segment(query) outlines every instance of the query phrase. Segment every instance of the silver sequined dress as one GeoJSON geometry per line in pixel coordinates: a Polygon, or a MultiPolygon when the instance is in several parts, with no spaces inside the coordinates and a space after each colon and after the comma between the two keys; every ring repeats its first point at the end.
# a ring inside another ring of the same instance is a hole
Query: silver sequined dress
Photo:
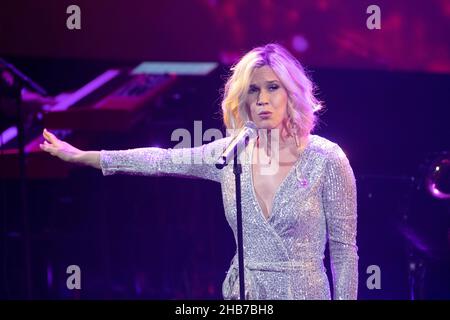
{"type": "MultiPolygon", "coordinates": [[[[248,157],[243,157],[242,192],[243,231],[246,295],[248,299],[331,299],[329,281],[323,261],[325,246],[328,241],[330,256],[334,299],[356,299],[358,283],[358,259],[356,241],[357,217],[356,190],[354,174],[346,156],[338,145],[318,135],[311,135],[308,144],[274,194],[271,216],[267,220],[260,207],[255,194],[250,160],[244,159],[253,159],[252,155],[254,142],[250,143],[242,154],[248,157]]],[[[235,192],[235,183],[231,164],[220,171],[213,165],[214,161],[230,140],[230,136],[198,147],[181,149],[143,148],[115,151],[102,150],[100,154],[101,168],[104,176],[119,173],[146,175],[165,175],[203,178],[221,183],[223,200],[226,218],[237,240],[235,192]]],[[[228,299],[239,299],[239,289],[237,253],[233,258],[222,285],[223,298],[228,299]]]]}

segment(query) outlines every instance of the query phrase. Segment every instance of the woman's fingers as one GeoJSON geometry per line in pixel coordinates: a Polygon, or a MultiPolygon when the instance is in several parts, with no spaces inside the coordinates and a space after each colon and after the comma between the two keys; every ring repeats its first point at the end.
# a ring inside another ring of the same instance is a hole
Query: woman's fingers
{"type": "Polygon", "coordinates": [[[46,129],[44,129],[43,134],[45,138],[53,144],[56,144],[58,140],[55,135],[50,132],[46,129]]]}
{"type": "Polygon", "coordinates": [[[47,131],[45,130],[47,129],[44,129],[43,134],[43,136],[45,140],[44,141],[50,140],[50,138],[47,131]]]}
{"type": "Polygon", "coordinates": [[[44,144],[41,144],[39,145],[42,150],[53,154],[54,150],[54,146],[53,148],[52,145],[45,141],[44,144]]]}
{"type": "Polygon", "coordinates": [[[56,149],[56,142],[58,141],[56,137],[45,129],[44,128],[43,135],[45,139],[43,143],[39,145],[40,149],[47,152],[53,155],[55,155],[56,149]]]}
{"type": "Polygon", "coordinates": [[[45,129],[44,128],[43,134],[46,139],[50,141],[51,141],[53,137],[51,136],[50,132],[49,132],[45,129]]]}

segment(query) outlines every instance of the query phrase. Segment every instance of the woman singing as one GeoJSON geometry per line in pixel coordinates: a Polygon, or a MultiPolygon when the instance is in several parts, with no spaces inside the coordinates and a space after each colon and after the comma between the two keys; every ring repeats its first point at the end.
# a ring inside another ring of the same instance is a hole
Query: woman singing
{"type": "MultiPolygon", "coordinates": [[[[248,160],[242,163],[242,204],[246,299],[331,299],[330,283],[323,263],[325,246],[329,244],[333,294],[333,299],[356,299],[358,284],[358,258],[356,241],[357,219],[356,187],[353,171],[345,154],[337,144],[312,133],[317,119],[317,112],[321,107],[313,93],[314,86],[301,65],[286,49],[274,43],[248,51],[232,68],[232,73],[225,86],[222,104],[223,120],[227,129],[238,130],[248,121],[254,122],[258,129],[258,136],[250,141],[244,150],[248,160]]],[[[166,175],[203,178],[221,183],[225,215],[237,240],[236,217],[235,184],[232,165],[219,170],[206,157],[224,150],[233,137],[225,137],[195,148],[181,149],[143,148],[112,151],[82,151],[59,139],[44,129],[44,142],[40,148],[64,160],[101,169],[104,176],[118,173],[148,175],[166,175]],[[202,159],[206,161],[173,161],[187,156],[191,159],[202,159]]],[[[223,298],[228,299],[239,299],[238,261],[236,253],[222,285],[223,298]]]]}

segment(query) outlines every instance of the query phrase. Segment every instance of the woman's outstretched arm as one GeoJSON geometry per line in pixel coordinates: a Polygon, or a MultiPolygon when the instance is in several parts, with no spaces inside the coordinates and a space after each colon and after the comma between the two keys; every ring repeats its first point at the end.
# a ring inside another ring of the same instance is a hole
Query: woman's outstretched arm
{"type": "Polygon", "coordinates": [[[59,139],[52,133],[44,129],[43,134],[44,139],[45,139],[43,144],[40,144],[40,148],[45,151],[56,157],[68,162],[77,164],[81,165],[90,166],[101,170],[100,161],[100,151],[84,151],[77,148],[73,146],[66,142],[59,139]]]}
{"type": "Polygon", "coordinates": [[[41,149],[65,161],[82,165],[86,165],[102,170],[103,175],[109,175],[120,173],[134,175],[149,175],[160,176],[164,175],[186,177],[200,178],[220,182],[221,178],[221,171],[215,167],[214,162],[226,146],[230,138],[229,137],[216,140],[207,144],[192,148],[186,148],[168,149],[152,147],[123,150],[117,150],[85,151],[78,149],[68,143],[58,139],[55,135],[44,129],[43,135],[45,139],[45,143],[40,145],[41,149]]]}

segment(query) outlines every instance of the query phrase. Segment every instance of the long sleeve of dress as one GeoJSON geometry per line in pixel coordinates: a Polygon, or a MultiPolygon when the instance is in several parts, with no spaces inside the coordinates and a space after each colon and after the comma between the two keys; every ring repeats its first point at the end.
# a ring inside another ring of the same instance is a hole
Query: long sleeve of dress
{"type": "Polygon", "coordinates": [[[112,151],[100,150],[100,164],[103,175],[110,175],[120,173],[134,175],[145,175],[162,176],[166,175],[195,178],[200,178],[220,182],[221,178],[221,171],[215,167],[214,162],[220,155],[226,145],[229,138],[222,138],[198,147],[190,148],[178,148],[174,149],[170,148],[166,149],[154,147],[141,148],[112,151]]]}
{"type": "Polygon", "coordinates": [[[333,297],[336,300],[344,300],[357,299],[358,281],[358,258],[356,241],[357,225],[357,214],[356,183],[353,171],[346,156],[339,146],[336,146],[329,155],[326,170],[323,193],[325,217],[326,216],[327,229],[334,294],[333,297]]]}

